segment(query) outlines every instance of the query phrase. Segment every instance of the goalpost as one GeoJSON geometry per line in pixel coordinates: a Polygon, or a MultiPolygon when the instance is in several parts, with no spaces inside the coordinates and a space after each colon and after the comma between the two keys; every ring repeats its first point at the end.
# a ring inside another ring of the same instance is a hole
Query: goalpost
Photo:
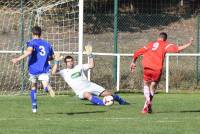
{"type": "Polygon", "coordinates": [[[196,53],[170,53],[166,54],[166,66],[165,70],[166,76],[165,75],[166,83],[165,85],[166,93],[169,93],[169,90],[179,89],[188,91],[187,90],[189,89],[193,91],[197,90],[195,88],[199,89],[198,88],[199,74],[199,60],[200,54],[196,53]]]}

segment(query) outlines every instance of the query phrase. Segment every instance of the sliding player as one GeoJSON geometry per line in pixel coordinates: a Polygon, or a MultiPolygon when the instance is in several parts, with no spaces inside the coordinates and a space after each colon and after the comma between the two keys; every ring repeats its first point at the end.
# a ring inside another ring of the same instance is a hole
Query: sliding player
{"type": "Polygon", "coordinates": [[[142,113],[151,113],[152,111],[152,102],[156,86],[160,80],[161,75],[163,67],[163,64],[165,56],[166,53],[171,52],[176,53],[181,51],[188,47],[192,44],[193,40],[192,38],[187,44],[180,46],[167,42],[167,34],[163,32],[161,33],[160,33],[158,38],[157,41],[153,42],[151,42],[142,48],[138,50],[134,53],[132,62],[130,66],[130,69],[133,73],[137,65],[135,63],[137,59],[140,55],[143,55],[142,63],[143,69],[143,77],[144,87],[143,92],[144,90],[145,103],[143,108],[142,113]]]}
{"type": "Polygon", "coordinates": [[[30,78],[31,83],[32,81],[32,87],[30,93],[31,100],[32,104],[32,112],[36,114],[37,108],[36,90],[37,88],[37,80],[38,80],[42,81],[43,87],[46,92],[49,92],[50,96],[54,97],[56,95],[49,84],[49,72],[50,66],[48,61],[53,59],[54,52],[50,44],[44,40],[40,38],[41,36],[42,31],[40,27],[36,26],[32,28],[32,35],[33,39],[27,42],[27,49],[25,53],[17,58],[12,59],[12,63],[16,63],[23,59],[29,56],[28,67],[30,78]]]}
{"type": "Polygon", "coordinates": [[[56,54],[55,57],[55,64],[52,69],[52,73],[53,75],[58,74],[60,74],[72,89],[75,93],[80,99],[86,99],[88,100],[95,105],[97,105],[104,106],[104,105],[103,101],[99,98],[96,96],[107,96],[112,95],[115,101],[118,101],[120,105],[127,105],[128,103],[119,96],[120,95],[114,94],[106,90],[102,87],[92,82],[88,81],[84,73],[90,69],[94,68],[94,63],[93,56],[91,53],[91,48],[89,45],[88,50],[89,48],[89,55],[88,53],[89,60],[89,64],[77,65],[75,67],[73,58],[70,56],[66,56],[64,59],[64,61],[66,65],[66,69],[65,69],[58,71],[58,66],[60,58],[59,54],[56,54]]]}

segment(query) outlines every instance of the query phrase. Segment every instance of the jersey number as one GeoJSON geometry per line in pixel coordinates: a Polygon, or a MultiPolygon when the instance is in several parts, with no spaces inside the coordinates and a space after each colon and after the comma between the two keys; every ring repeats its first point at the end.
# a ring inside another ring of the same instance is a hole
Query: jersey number
{"type": "Polygon", "coordinates": [[[40,55],[43,56],[45,56],[46,52],[44,46],[39,46],[40,51],[40,55]]]}
{"type": "Polygon", "coordinates": [[[158,49],[159,45],[159,43],[157,42],[153,44],[152,51],[154,51],[158,49]]]}

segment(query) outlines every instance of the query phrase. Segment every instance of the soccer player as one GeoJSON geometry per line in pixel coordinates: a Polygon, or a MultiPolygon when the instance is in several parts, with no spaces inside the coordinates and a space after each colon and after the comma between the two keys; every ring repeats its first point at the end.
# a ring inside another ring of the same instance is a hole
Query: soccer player
{"type": "Polygon", "coordinates": [[[85,77],[85,72],[89,70],[90,69],[94,68],[94,64],[93,55],[91,54],[87,57],[89,57],[89,62],[88,64],[78,65],[75,66],[73,57],[69,56],[66,56],[64,59],[65,65],[66,63],[66,68],[62,70],[59,71],[58,68],[59,60],[60,58],[59,54],[55,54],[55,63],[52,69],[52,74],[54,75],[59,73],[68,84],[79,98],[82,99],[86,99],[88,100],[95,105],[105,106],[104,105],[103,100],[96,96],[107,96],[112,95],[115,101],[119,101],[117,102],[121,105],[125,105],[129,104],[129,103],[122,99],[119,95],[115,94],[112,93],[102,87],[101,86],[87,80],[86,75],[85,77]]]}
{"type": "Polygon", "coordinates": [[[151,113],[152,111],[152,102],[156,86],[160,80],[161,75],[163,67],[164,57],[165,59],[165,54],[169,52],[173,53],[177,53],[192,45],[193,39],[190,40],[187,44],[180,46],[167,42],[167,34],[163,32],[161,33],[160,33],[158,38],[157,41],[148,43],[147,45],[134,52],[132,63],[131,62],[130,68],[131,72],[134,72],[136,65],[135,63],[137,59],[140,55],[143,55],[142,63],[143,69],[143,81],[144,85],[143,90],[144,91],[145,103],[143,108],[142,113],[151,113]]]}
{"type": "Polygon", "coordinates": [[[50,44],[46,41],[42,39],[41,38],[42,29],[38,26],[36,26],[32,28],[32,40],[31,40],[26,43],[27,45],[27,49],[24,54],[16,58],[12,59],[12,61],[14,64],[27,57],[29,57],[28,63],[28,67],[30,78],[31,83],[32,81],[32,87],[30,93],[31,100],[32,104],[32,112],[35,113],[37,112],[37,100],[36,96],[37,90],[36,92],[37,86],[37,80],[40,80],[42,83],[45,92],[49,92],[50,96],[53,97],[56,95],[49,84],[49,76],[50,66],[49,61],[53,59],[54,53],[51,44],[50,44]]]}

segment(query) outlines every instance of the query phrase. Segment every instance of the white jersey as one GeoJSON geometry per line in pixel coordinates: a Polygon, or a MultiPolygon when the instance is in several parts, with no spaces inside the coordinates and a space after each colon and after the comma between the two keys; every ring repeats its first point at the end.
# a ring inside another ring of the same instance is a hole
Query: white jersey
{"type": "Polygon", "coordinates": [[[87,80],[87,76],[86,78],[85,73],[89,68],[89,64],[85,64],[81,65],[78,65],[71,69],[64,69],[59,71],[58,73],[64,78],[65,82],[69,83],[68,84],[74,91],[76,93],[80,92],[80,91],[85,89],[90,86],[90,84],[91,82],[87,80]]]}

